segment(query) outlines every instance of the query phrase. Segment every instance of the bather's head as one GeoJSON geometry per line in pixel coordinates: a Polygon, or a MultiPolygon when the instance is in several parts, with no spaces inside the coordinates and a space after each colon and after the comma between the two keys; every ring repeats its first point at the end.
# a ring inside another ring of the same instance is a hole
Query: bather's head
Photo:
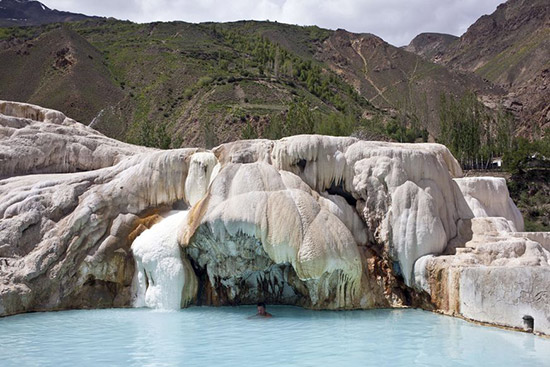
{"type": "Polygon", "coordinates": [[[262,316],[266,314],[266,306],[264,302],[259,302],[257,305],[257,314],[262,316]]]}

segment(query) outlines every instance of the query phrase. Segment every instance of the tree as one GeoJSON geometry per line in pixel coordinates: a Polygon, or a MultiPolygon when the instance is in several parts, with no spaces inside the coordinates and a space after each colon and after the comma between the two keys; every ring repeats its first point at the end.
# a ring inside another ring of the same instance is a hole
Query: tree
{"type": "Polygon", "coordinates": [[[458,160],[464,165],[472,167],[481,160],[482,156],[481,151],[482,143],[487,143],[490,139],[490,134],[487,133],[487,126],[489,126],[488,116],[483,105],[477,100],[477,96],[472,92],[467,92],[459,99],[449,96],[441,95],[440,104],[440,111],[441,133],[439,141],[448,147],[458,160]]]}
{"type": "Polygon", "coordinates": [[[166,125],[161,123],[155,127],[151,121],[148,119],[141,123],[136,143],[143,146],[149,147],[153,147],[163,149],[170,149],[172,145],[172,139],[166,130],[166,125]]]}
{"type": "Polygon", "coordinates": [[[284,125],[286,121],[284,115],[280,114],[276,114],[270,118],[269,123],[263,133],[263,136],[268,139],[274,140],[278,140],[284,136],[283,129],[284,131],[284,125]]]}
{"type": "Polygon", "coordinates": [[[213,128],[212,124],[210,120],[203,120],[201,124],[202,126],[203,133],[205,145],[205,147],[209,149],[217,145],[218,143],[218,138],[213,128]]]}
{"type": "Polygon", "coordinates": [[[165,124],[160,123],[155,130],[155,134],[156,146],[157,147],[161,149],[170,149],[171,147],[172,139],[168,133],[167,133],[165,124]]]}
{"type": "Polygon", "coordinates": [[[141,123],[138,135],[137,144],[148,147],[156,147],[155,134],[155,129],[152,123],[149,119],[147,119],[141,123]]]}
{"type": "Polygon", "coordinates": [[[496,150],[497,154],[501,155],[511,150],[513,142],[515,126],[514,125],[514,119],[512,115],[506,112],[500,111],[498,115],[497,123],[496,124],[497,128],[495,142],[496,150]]]}
{"type": "Polygon", "coordinates": [[[258,134],[256,130],[252,125],[250,122],[250,120],[248,120],[246,124],[243,128],[241,132],[241,138],[246,140],[249,139],[256,139],[258,138],[258,134]]]}
{"type": "Polygon", "coordinates": [[[286,115],[286,122],[284,131],[285,135],[309,134],[313,133],[315,124],[314,115],[308,104],[303,100],[296,103],[291,103],[289,107],[288,111],[286,115]]]}

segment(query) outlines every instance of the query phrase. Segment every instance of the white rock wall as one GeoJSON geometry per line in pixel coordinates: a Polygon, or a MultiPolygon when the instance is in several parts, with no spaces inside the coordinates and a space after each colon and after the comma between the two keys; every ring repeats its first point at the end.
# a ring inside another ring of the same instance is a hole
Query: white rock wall
{"type": "Polygon", "coordinates": [[[520,232],[524,230],[524,223],[523,218],[519,210],[510,198],[505,178],[496,177],[471,177],[467,178],[456,178],[455,181],[458,185],[475,217],[504,217],[513,224],[513,231],[520,232]]]}
{"type": "Polygon", "coordinates": [[[463,173],[456,161],[444,146],[436,144],[404,144],[364,141],[354,139],[319,136],[296,136],[282,139],[275,143],[272,155],[273,165],[280,170],[288,171],[297,175],[314,190],[321,192],[328,190],[334,185],[338,185],[359,201],[357,209],[369,229],[372,238],[387,245],[388,251],[399,264],[406,283],[412,284],[414,262],[425,254],[441,254],[449,241],[458,235],[457,224],[460,220],[471,219],[473,215],[452,178],[463,173]]]}
{"type": "Polygon", "coordinates": [[[464,317],[478,321],[521,329],[525,329],[524,316],[531,316],[534,320],[534,331],[543,333],[550,334],[550,269],[546,267],[497,267],[470,267],[462,269],[460,277],[460,312],[464,317]]]}
{"type": "Polygon", "coordinates": [[[33,173],[63,173],[93,170],[114,165],[123,159],[135,154],[155,151],[152,149],[128,144],[109,138],[98,132],[67,117],[60,112],[28,104],[4,101],[0,102],[0,178],[33,173]]]}

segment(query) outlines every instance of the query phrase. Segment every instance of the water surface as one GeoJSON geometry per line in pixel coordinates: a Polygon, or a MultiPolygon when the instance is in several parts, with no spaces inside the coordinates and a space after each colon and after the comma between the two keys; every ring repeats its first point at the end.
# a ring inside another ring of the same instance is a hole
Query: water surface
{"type": "Polygon", "coordinates": [[[337,312],[304,310],[296,307],[276,306],[267,308],[275,317],[268,319],[246,319],[255,312],[255,307],[219,307],[194,307],[175,312],[161,312],[144,309],[123,309],[55,312],[18,315],[0,319],[0,366],[217,366],[317,366],[516,366],[550,366],[550,340],[528,334],[475,325],[462,320],[417,310],[385,310],[337,312]]]}

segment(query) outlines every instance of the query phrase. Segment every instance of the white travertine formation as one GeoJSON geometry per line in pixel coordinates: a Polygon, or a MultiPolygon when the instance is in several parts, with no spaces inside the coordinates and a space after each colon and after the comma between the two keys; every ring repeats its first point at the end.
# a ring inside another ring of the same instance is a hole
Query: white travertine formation
{"type": "Polygon", "coordinates": [[[165,210],[185,200],[184,185],[187,174],[187,162],[196,149],[182,149],[170,151],[161,151],[130,157],[114,166],[88,172],[77,173],[21,176],[0,180],[0,290],[0,316],[33,310],[45,310],[76,307],[107,307],[128,305],[131,296],[131,287],[135,264],[129,249],[135,237],[158,220],[157,210],[165,210]]]}
{"type": "MultiPolygon", "coordinates": [[[[207,226],[208,234],[191,232],[186,234],[184,241],[189,248],[200,248],[203,252],[205,244],[211,236],[219,244],[215,251],[205,254],[199,263],[208,264],[207,269],[211,278],[216,274],[228,279],[237,272],[233,265],[227,268],[226,257],[240,257],[239,250],[230,245],[239,237],[255,238],[262,247],[254,249],[259,255],[267,256],[276,264],[289,263],[301,281],[313,280],[308,285],[310,297],[320,303],[324,301],[320,294],[325,294],[326,284],[318,281],[335,272],[341,273],[341,284],[334,285],[338,290],[334,304],[335,308],[350,307],[358,295],[361,277],[361,262],[357,245],[351,232],[338,216],[319,203],[319,196],[309,189],[299,190],[300,178],[288,172],[279,172],[272,166],[262,162],[247,164],[229,164],[224,167],[213,181],[203,206],[194,209],[206,212],[204,216],[192,224],[192,229],[197,230],[199,226],[207,226]],[[224,261],[219,263],[220,254],[224,261]]],[[[352,228],[355,223],[351,222],[347,224],[352,228]]]]}
{"type": "Polygon", "coordinates": [[[539,244],[547,250],[550,251],[550,232],[516,232],[511,234],[512,235],[518,237],[524,237],[536,242],[541,243],[539,244]]]}
{"type": "Polygon", "coordinates": [[[505,181],[501,178],[483,177],[455,179],[469,205],[476,217],[471,221],[471,239],[465,243],[463,247],[456,248],[456,254],[448,256],[424,256],[415,263],[415,285],[430,294],[439,309],[447,313],[482,322],[521,329],[530,330],[531,326],[524,318],[534,320],[533,331],[550,335],[550,249],[548,245],[550,236],[546,233],[534,233],[516,232],[523,229],[523,218],[509,196],[505,181]]]}
{"type": "Polygon", "coordinates": [[[194,296],[194,292],[187,289],[196,288],[197,281],[188,260],[182,256],[177,240],[178,233],[185,225],[188,211],[173,211],[160,221],[139,235],[132,243],[131,249],[137,264],[135,283],[137,288],[134,303],[134,307],[145,307],[169,310],[176,310],[186,306],[194,296]]]}
{"type": "Polygon", "coordinates": [[[0,145],[2,149],[0,153],[0,178],[31,173],[61,173],[85,171],[111,166],[134,154],[153,151],[153,149],[123,143],[107,137],[95,130],[68,118],[60,112],[28,104],[4,101],[0,101],[0,145]]]}
{"type": "Polygon", "coordinates": [[[199,152],[192,155],[189,165],[188,177],[185,184],[185,196],[190,205],[194,205],[205,196],[208,188],[212,180],[217,174],[219,171],[219,164],[214,154],[210,152],[199,152]]]}
{"type": "Polygon", "coordinates": [[[472,320],[530,331],[530,326],[526,324],[524,317],[532,317],[534,321],[532,331],[546,334],[550,334],[550,320],[548,316],[550,311],[550,271],[548,267],[536,266],[499,266],[495,267],[467,267],[462,269],[459,280],[460,298],[460,315],[472,320]]]}
{"type": "Polygon", "coordinates": [[[535,320],[534,331],[550,335],[550,322],[548,318],[550,314],[550,252],[543,245],[528,238],[528,234],[513,232],[515,225],[502,217],[473,218],[472,225],[473,237],[463,248],[457,248],[455,255],[434,257],[429,255],[421,258],[415,264],[415,285],[430,294],[440,310],[453,315],[459,315],[474,320],[494,324],[524,329],[523,316],[532,316],[535,320]]]}
{"type": "Polygon", "coordinates": [[[471,177],[469,178],[459,178],[455,179],[475,217],[504,217],[513,224],[513,231],[523,231],[524,227],[524,223],[523,218],[520,212],[513,202],[509,195],[508,189],[504,178],[490,177],[471,177]]]}
{"type": "Polygon", "coordinates": [[[325,192],[318,199],[320,205],[324,207],[338,218],[343,223],[344,223],[353,236],[358,246],[366,246],[368,242],[367,228],[361,219],[354,207],[348,204],[342,196],[336,195],[331,195],[325,192]]]}
{"type": "Polygon", "coordinates": [[[413,263],[422,255],[442,253],[449,241],[458,235],[456,223],[461,219],[468,219],[473,216],[456,185],[452,180],[453,175],[461,175],[460,166],[444,146],[436,144],[404,144],[364,141],[348,138],[340,138],[321,136],[297,136],[282,139],[275,143],[272,156],[274,167],[295,173],[314,190],[323,192],[337,186],[357,200],[357,210],[371,231],[371,239],[387,245],[390,254],[399,264],[406,283],[412,284],[413,263]]]}
{"type": "Polygon", "coordinates": [[[523,315],[533,317],[535,331],[549,334],[550,237],[543,233],[523,233],[523,219],[509,198],[504,179],[481,178],[461,179],[461,169],[446,147],[436,144],[400,144],[311,135],[288,137],[278,141],[252,140],[224,144],[210,151],[191,149],[160,151],[115,142],[55,111],[23,104],[0,102],[0,161],[0,219],[0,316],[29,311],[99,307],[141,306],[176,308],[190,303],[222,305],[265,301],[325,309],[420,306],[489,323],[521,328],[523,315]],[[181,213],[164,218],[162,214],[178,209],[181,213]]]}

